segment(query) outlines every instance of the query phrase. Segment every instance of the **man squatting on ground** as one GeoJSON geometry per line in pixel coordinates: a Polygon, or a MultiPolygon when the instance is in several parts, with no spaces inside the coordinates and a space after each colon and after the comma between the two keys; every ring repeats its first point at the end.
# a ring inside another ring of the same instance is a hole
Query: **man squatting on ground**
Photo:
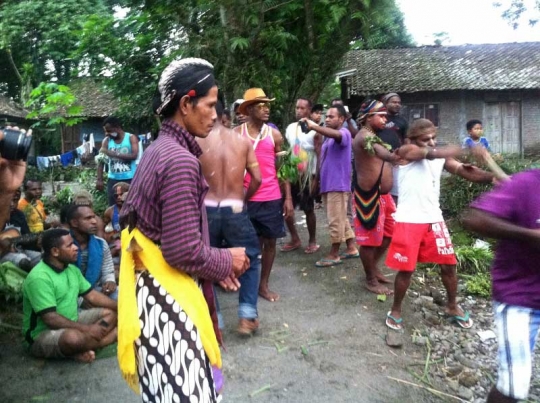
{"type": "Polygon", "coordinates": [[[290,241],[281,247],[282,252],[292,251],[300,248],[302,244],[295,223],[294,209],[299,206],[306,216],[306,222],[309,236],[308,245],[303,251],[307,254],[311,254],[317,252],[320,247],[316,241],[316,218],[314,210],[315,203],[314,196],[316,183],[315,178],[317,167],[317,157],[315,151],[317,142],[321,142],[321,135],[313,130],[303,131],[301,125],[298,121],[304,118],[309,118],[311,113],[312,103],[309,99],[299,98],[296,102],[296,117],[297,121],[289,125],[286,130],[285,136],[294,156],[298,157],[302,160],[298,165],[298,170],[299,174],[298,179],[295,183],[290,183],[291,191],[291,200],[285,200],[285,203],[292,201],[293,207],[293,213],[287,217],[285,221],[291,236],[290,241]]]}
{"type": "MultiPolygon", "coordinates": [[[[277,153],[281,151],[283,140],[281,133],[276,129],[270,127],[266,124],[269,120],[270,104],[275,99],[269,99],[261,88],[250,88],[244,94],[244,102],[237,108],[240,114],[248,116],[247,121],[234,129],[240,135],[249,139],[252,144],[259,166],[262,178],[262,183],[259,188],[247,203],[248,214],[259,238],[262,253],[261,264],[261,276],[259,288],[259,295],[271,302],[279,300],[279,295],[269,289],[269,279],[276,253],[276,239],[285,236],[284,215],[287,219],[292,213],[292,202],[283,204],[280,186],[277,176],[277,153]]],[[[248,172],[244,180],[244,187],[249,188],[251,177],[248,172]]],[[[290,197],[290,186],[287,182],[284,186],[286,197],[290,197]]]]}
{"type": "Polygon", "coordinates": [[[115,342],[117,337],[117,306],[116,302],[98,291],[93,290],[91,285],[83,276],[79,268],[75,266],[78,250],[68,230],[58,228],[45,231],[42,237],[43,259],[29,274],[23,285],[23,333],[30,352],[34,357],[49,358],[69,357],[85,362],[92,362],[95,358],[95,350],[115,342]],[[78,300],[80,296],[95,308],[78,312],[78,300]]]}
{"type": "Polygon", "coordinates": [[[352,168],[351,163],[352,141],[351,134],[347,128],[343,127],[347,112],[342,105],[338,104],[327,111],[325,123],[327,127],[322,127],[309,119],[304,118],[300,121],[306,122],[309,130],[313,130],[327,138],[322,145],[320,174],[321,180],[320,189],[327,212],[331,242],[331,249],[325,257],[316,262],[316,267],[329,267],[343,263],[339,253],[340,244],[346,242],[346,249],[341,256],[358,256],[358,251],[355,244],[355,237],[347,216],[347,206],[350,202],[351,192],[351,176],[352,168]]]}
{"type": "Polygon", "coordinates": [[[396,163],[400,158],[389,150],[379,141],[372,141],[378,139],[377,133],[385,128],[386,120],[386,109],[381,102],[373,100],[367,100],[360,108],[361,115],[360,120],[362,127],[353,141],[353,147],[356,175],[356,183],[354,183],[354,201],[355,213],[353,219],[357,244],[360,246],[360,256],[366,275],[366,288],[373,293],[390,295],[392,292],[383,284],[392,282],[381,273],[378,267],[378,263],[386,251],[390,243],[394,227],[394,220],[393,215],[396,209],[393,199],[389,193],[392,188],[392,163],[396,163]]]}
{"type": "Polygon", "coordinates": [[[471,208],[463,217],[463,225],[467,229],[499,240],[496,249],[491,271],[492,277],[493,305],[498,341],[498,379],[488,396],[487,403],[509,403],[527,399],[531,382],[533,353],[540,327],[540,272],[537,265],[540,260],[540,195],[537,190],[540,186],[540,170],[536,169],[514,174],[510,180],[497,185],[492,191],[483,195],[476,201],[472,203],[471,208]]]}
{"type": "Polygon", "coordinates": [[[219,100],[216,106],[217,119],[213,129],[206,138],[196,138],[203,152],[200,158],[202,170],[209,187],[205,200],[211,247],[222,247],[224,242],[228,247],[244,247],[251,266],[237,279],[229,278],[219,284],[227,291],[237,291],[240,287],[238,313],[239,321],[237,330],[240,335],[249,335],[256,331],[259,325],[257,305],[260,276],[260,248],[258,238],[246,210],[247,201],[255,194],[261,183],[261,172],[251,142],[246,138],[221,124],[223,107],[219,100]],[[245,171],[252,177],[245,193],[243,185],[245,171]]]}
{"type": "MultiPolygon", "coordinates": [[[[399,166],[399,196],[397,210],[395,214],[395,228],[385,263],[390,268],[398,271],[394,285],[394,301],[386,319],[387,326],[393,329],[402,329],[402,302],[410,283],[417,262],[439,264],[441,268],[441,278],[447,293],[447,305],[444,312],[462,328],[470,328],[473,324],[468,312],[464,312],[456,303],[457,287],[456,260],[448,229],[445,224],[439,202],[441,173],[443,169],[451,173],[473,182],[484,183],[492,182],[494,175],[473,166],[461,163],[454,158],[464,153],[461,147],[452,145],[436,149],[436,127],[428,119],[418,119],[412,124],[408,134],[409,144],[405,144],[397,152],[398,156],[409,162],[399,166]]],[[[472,150],[480,157],[487,151],[479,147],[472,150]]]]}

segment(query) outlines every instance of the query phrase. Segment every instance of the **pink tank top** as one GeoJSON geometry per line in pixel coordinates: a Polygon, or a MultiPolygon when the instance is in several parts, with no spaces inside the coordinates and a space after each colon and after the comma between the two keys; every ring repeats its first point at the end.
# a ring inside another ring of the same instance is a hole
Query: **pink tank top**
{"type": "MultiPolygon", "coordinates": [[[[268,126],[265,123],[261,129],[260,141],[253,139],[248,133],[247,128],[247,124],[244,123],[241,129],[242,135],[247,137],[252,143],[255,149],[255,154],[258,161],[262,177],[262,181],[261,185],[253,197],[249,201],[271,201],[281,199],[281,193],[276,170],[276,163],[275,146],[272,133],[272,129],[268,126]]],[[[244,180],[244,186],[247,190],[251,180],[250,174],[246,173],[244,180]]]]}

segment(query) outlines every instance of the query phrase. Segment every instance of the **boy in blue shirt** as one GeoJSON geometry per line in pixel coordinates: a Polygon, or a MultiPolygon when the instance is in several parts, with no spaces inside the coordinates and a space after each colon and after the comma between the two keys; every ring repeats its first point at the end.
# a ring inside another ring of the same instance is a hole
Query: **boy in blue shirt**
{"type": "Polygon", "coordinates": [[[488,140],[482,136],[483,132],[482,121],[475,119],[469,120],[466,124],[466,128],[469,136],[463,141],[462,148],[472,148],[479,145],[485,148],[490,152],[490,148],[488,140]]]}

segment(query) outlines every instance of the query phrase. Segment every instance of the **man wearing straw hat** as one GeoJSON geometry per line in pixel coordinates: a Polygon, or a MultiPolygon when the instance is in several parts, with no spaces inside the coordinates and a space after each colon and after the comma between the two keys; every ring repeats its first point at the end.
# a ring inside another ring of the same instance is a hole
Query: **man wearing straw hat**
{"type": "MultiPolygon", "coordinates": [[[[280,131],[267,125],[270,112],[270,103],[276,99],[267,97],[264,91],[260,88],[250,88],[244,94],[244,102],[239,105],[237,112],[248,117],[247,121],[234,129],[239,134],[248,138],[252,143],[260,168],[262,183],[258,190],[249,200],[247,204],[247,210],[260,241],[262,251],[261,260],[261,278],[259,288],[259,295],[271,302],[279,300],[279,295],[269,289],[269,279],[276,252],[276,239],[285,236],[284,217],[292,214],[292,204],[290,190],[290,185],[286,185],[285,195],[286,199],[285,206],[282,205],[282,197],[276,169],[276,154],[281,151],[283,140],[280,131]]],[[[247,173],[244,179],[244,187],[248,188],[252,177],[247,173]]]]}

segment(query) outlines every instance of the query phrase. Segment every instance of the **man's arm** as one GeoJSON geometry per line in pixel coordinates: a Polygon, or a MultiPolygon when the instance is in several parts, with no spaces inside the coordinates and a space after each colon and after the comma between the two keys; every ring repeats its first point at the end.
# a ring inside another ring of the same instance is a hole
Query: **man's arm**
{"type": "Polygon", "coordinates": [[[341,131],[322,126],[320,126],[314,122],[309,119],[305,118],[301,119],[301,121],[303,121],[307,123],[309,129],[314,131],[326,137],[333,138],[337,143],[341,143],[342,135],[341,131]]]}
{"type": "Polygon", "coordinates": [[[73,321],[70,320],[54,311],[53,311],[42,314],[41,317],[42,319],[49,329],[75,329],[83,333],[88,334],[94,338],[94,339],[99,340],[102,338],[108,333],[109,329],[96,323],[88,325],[73,321]]]}
{"type": "Polygon", "coordinates": [[[102,267],[101,273],[102,291],[107,296],[116,291],[117,287],[116,283],[115,278],[114,266],[110,249],[107,244],[104,240],[98,240],[101,244],[103,252],[102,267]]]}
{"type": "Polygon", "coordinates": [[[471,208],[465,212],[462,218],[462,223],[465,229],[472,231],[484,236],[497,239],[507,239],[523,241],[528,243],[536,248],[540,249],[540,230],[531,229],[519,226],[481,210],[475,208],[471,208]]]}
{"type": "Polygon", "coordinates": [[[259,165],[252,145],[250,141],[246,138],[244,138],[245,147],[247,148],[246,169],[251,176],[251,180],[249,186],[247,190],[244,198],[244,202],[249,201],[252,196],[256,193],[262,182],[262,178],[259,165]]]}
{"type": "Polygon", "coordinates": [[[416,161],[426,159],[451,158],[456,157],[462,154],[462,149],[458,146],[451,145],[439,148],[424,147],[420,147],[414,144],[407,144],[400,147],[396,152],[401,158],[411,161],[416,161]]]}
{"type": "Polygon", "coordinates": [[[352,115],[349,113],[348,112],[346,122],[348,130],[349,130],[353,139],[354,139],[359,131],[358,126],[357,126],[352,118],[352,115]]]}
{"type": "Polygon", "coordinates": [[[117,302],[102,293],[93,289],[83,296],[84,300],[90,303],[92,306],[97,307],[107,308],[117,312],[117,302]]]}
{"type": "Polygon", "coordinates": [[[132,161],[137,159],[139,150],[139,142],[137,136],[130,134],[131,153],[127,154],[122,154],[111,151],[108,151],[107,154],[111,157],[115,158],[116,159],[127,161],[132,161]]]}
{"type": "Polygon", "coordinates": [[[468,164],[464,164],[458,161],[453,158],[447,158],[445,162],[444,169],[450,173],[461,177],[472,182],[481,183],[493,183],[494,175],[475,166],[468,164]]]}

